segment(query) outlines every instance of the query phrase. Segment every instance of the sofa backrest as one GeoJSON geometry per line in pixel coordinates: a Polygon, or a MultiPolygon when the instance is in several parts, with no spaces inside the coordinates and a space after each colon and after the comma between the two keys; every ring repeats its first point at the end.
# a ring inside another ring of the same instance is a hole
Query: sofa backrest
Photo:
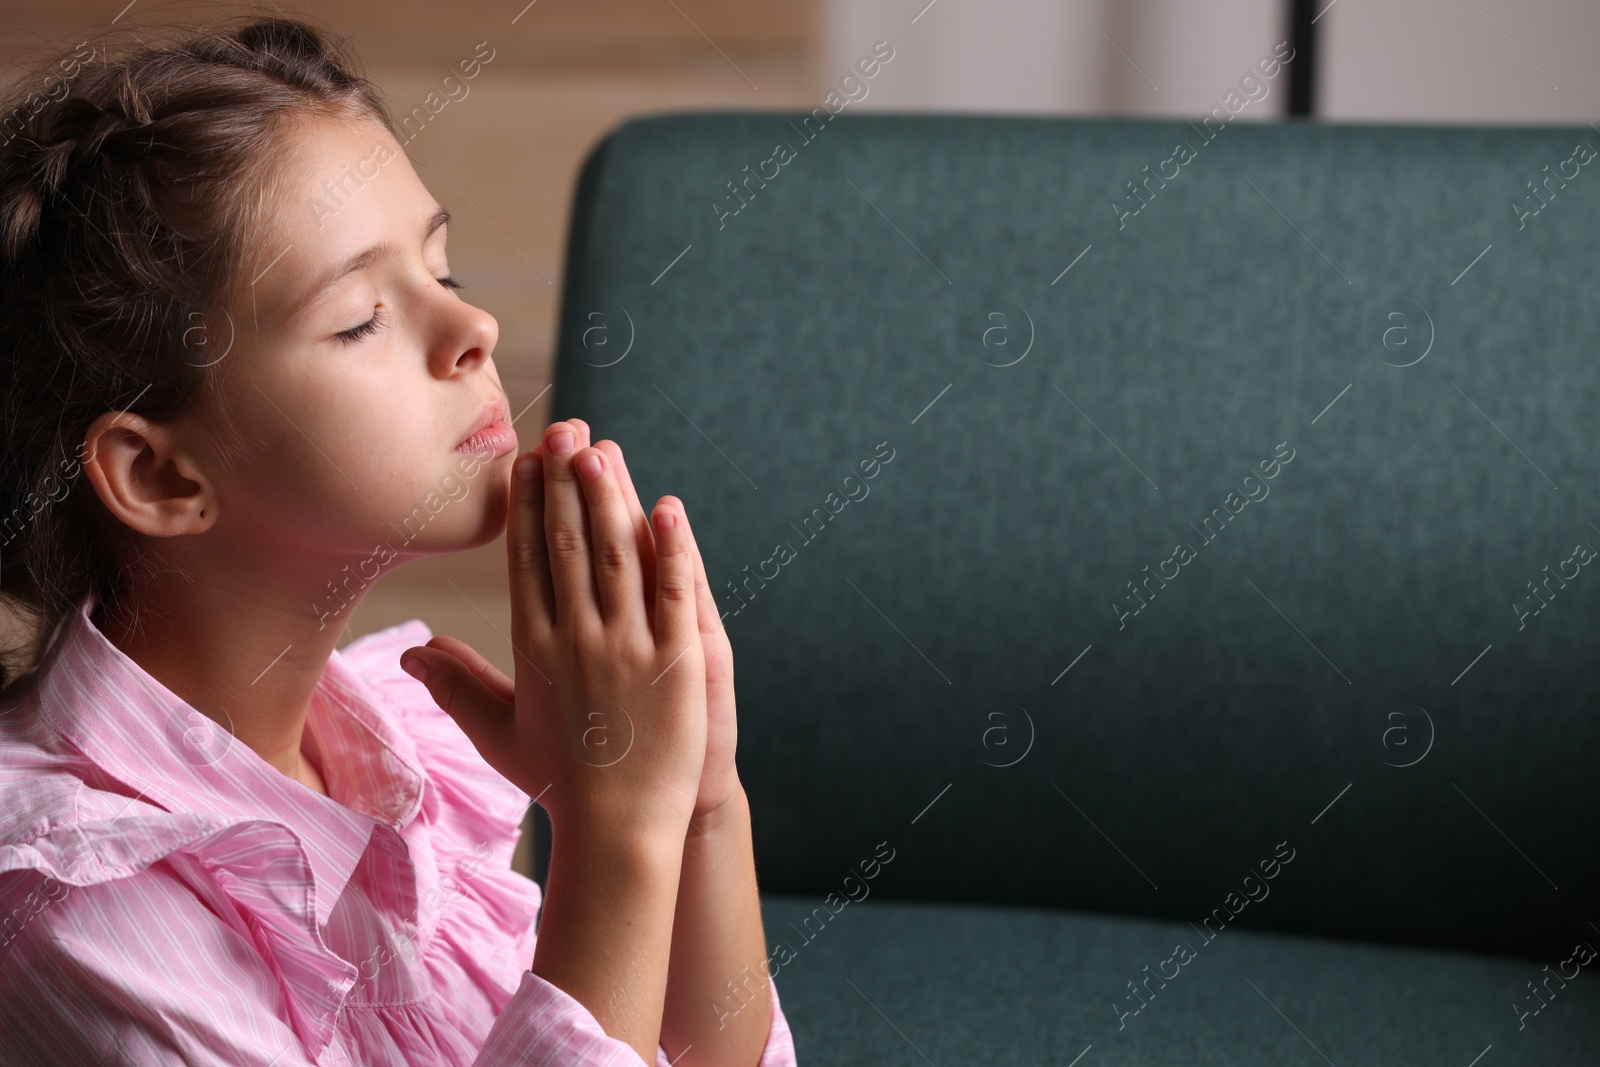
{"type": "Polygon", "coordinates": [[[1188,920],[1200,934],[1234,925],[1541,956],[1598,936],[1600,693],[1600,499],[1596,493],[1599,180],[1595,130],[856,114],[682,113],[627,121],[593,150],[575,190],[552,417],[580,417],[622,445],[647,508],[666,492],[684,499],[736,654],[740,773],[752,802],[760,884],[767,893],[1064,907],[1188,920]]]}

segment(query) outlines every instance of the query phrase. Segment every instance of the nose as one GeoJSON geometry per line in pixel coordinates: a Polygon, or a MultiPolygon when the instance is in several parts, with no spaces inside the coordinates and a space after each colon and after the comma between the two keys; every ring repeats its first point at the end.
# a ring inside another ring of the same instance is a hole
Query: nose
{"type": "Polygon", "coordinates": [[[442,304],[432,359],[437,373],[445,377],[471,370],[488,361],[498,340],[498,322],[492,315],[482,309],[442,293],[442,304]]]}

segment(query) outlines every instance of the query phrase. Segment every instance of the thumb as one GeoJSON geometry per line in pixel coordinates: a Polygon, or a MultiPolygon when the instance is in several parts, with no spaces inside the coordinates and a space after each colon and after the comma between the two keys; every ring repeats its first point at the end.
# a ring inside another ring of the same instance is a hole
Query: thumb
{"type": "Polygon", "coordinates": [[[437,705],[454,720],[481,755],[492,764],[491,754],[502,748],[514,718],[514,701],[507,696],[515,690],[499,671],[469,646],[452,638],[435,638],[427,645],[408,648],[401,653],[400,667],[424,685],[437,705]]]}

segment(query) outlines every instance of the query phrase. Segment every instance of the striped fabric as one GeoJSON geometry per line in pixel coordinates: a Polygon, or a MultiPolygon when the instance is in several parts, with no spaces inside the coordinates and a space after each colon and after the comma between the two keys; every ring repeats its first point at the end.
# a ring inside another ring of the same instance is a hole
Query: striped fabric
{"type": "MultiPolygon", "coordinates": [[[[94,627],[92,595],[61,621],[42,660],[0,702],[0,1059],[8,1064],[249,1065],[253,1067],[467,1065],[642,1065],[632,1047],[607,1035],[584,1005],[530,971],[541,888],[508,866],[530,798],[489,767],[422,685],[398,669],[398,654],[433,635],[419,619],[366,636],[332,653],[309,708],[303,744],[330,789],[326,797],[279,772],[140,668],[94,627]]],[[[759,1067],[795,1065],[793,1041],[773,985],[771,1027],[759,1067]]]]}

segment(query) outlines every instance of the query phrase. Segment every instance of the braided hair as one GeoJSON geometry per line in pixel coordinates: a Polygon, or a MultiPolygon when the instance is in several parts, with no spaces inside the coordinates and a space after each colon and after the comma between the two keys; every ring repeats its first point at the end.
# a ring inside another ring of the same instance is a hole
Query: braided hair
{"type": "MultiPolygon", "coordinates": [[[[220,317],[241,288],[273,174],[270,166],[292,120],[309,112],[371,119],[395,132],[381,95],[334,38],[306,22],[251,15],[201,29],[177,26],[152,43],[149,27],[86,44],[27,73],[0,98],[0,604],[34,633],[24,644],[0,647],[0,689],[14,682],[22,659],[36,661],[57,624],[87,594],[132,612],[130,575],[146,563],[131,532],[114,519],[81,474],[89,425],[106,411],[128,411],[157,423],[185,413],[221,411],[215,352],[229,339],[220,317]]],[[[226,419],[218,417],[219,447],[226,463],[243,457],[245,446],[226,419]]]]}

